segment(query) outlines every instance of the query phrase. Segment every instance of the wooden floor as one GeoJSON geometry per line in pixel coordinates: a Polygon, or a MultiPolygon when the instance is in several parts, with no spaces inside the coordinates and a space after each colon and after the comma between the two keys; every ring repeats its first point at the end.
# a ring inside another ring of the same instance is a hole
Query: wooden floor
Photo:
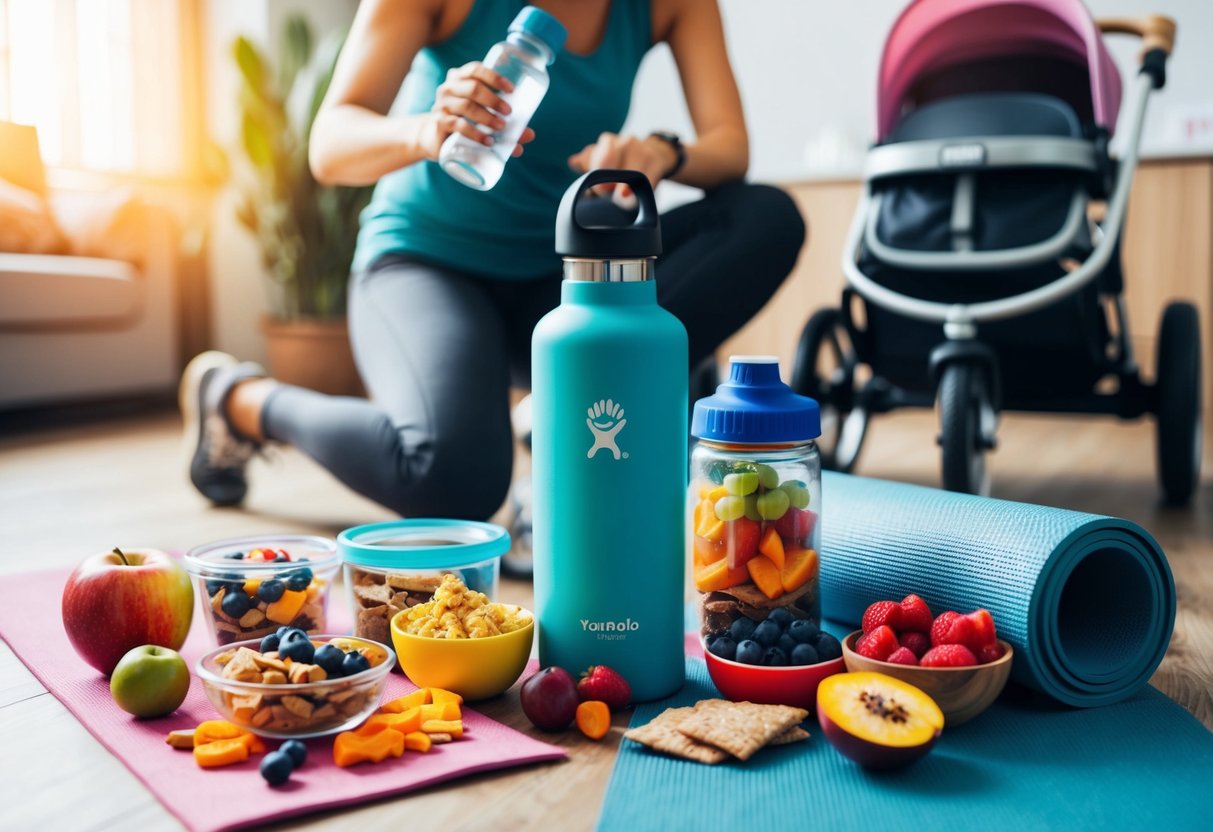
{"type": "MultiPolygon", "coordinates": [[[[261,532],[302,531],[332,534],[355,524],[390,518],[390,513],[350,493],[298,452],[278,448],[252,464],[250,497],[244,510],[210,508],[188,483],[181,454],[179,417],[170,408],[157,406],[110,409],[87,419],[0,417],[0,574],[70,564],[116,545],[182,549],[218,538],[261,532]]],[[[1213,454],[1206,453],[1204,481],[1192,507],[1182,510],[1161,507],[1154,476],[1153,423],[1007,415],[999,431],[1000,448],[991,458],[995,496],[1125,517],[1140,523],[1160,540],[1170,559],[1179,592],[1178,620],[1169,652],[1152,682],[1213,729],[1213,454]]],[[[176,822],[30,675],[4,644],[0,649],[0,815],[21,806],[11,828],[91,829],[134,824],[134,828],[178,828],[176,822]]],[[[455,788],[438,788],[330,816],[313,816],[291,828],[407,826],[423,818],[427,829],[590,829],[594,825],[618,741],[618,729],[601,745],[578,740],[574,733],[557,740],[571,747],[569,762],[470,778],[455,788]]],[[[938,485],[934,416],[923,411],[883,417],[872,425],[857,474],[938,485]]],[[[513,693],[483,708],[492,717],[527,730],[513,693]]],[[[502,593],[507,601],[530,604],[530,584],[506,580],[502,593]]]]}

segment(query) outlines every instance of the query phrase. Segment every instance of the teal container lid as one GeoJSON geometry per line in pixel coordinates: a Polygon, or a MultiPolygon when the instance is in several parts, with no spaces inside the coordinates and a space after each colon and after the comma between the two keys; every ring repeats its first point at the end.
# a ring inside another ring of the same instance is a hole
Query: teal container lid
{"type": "Polygon", "coordinates": [[[820,408],[815,400],[795,393],[781,380],[777,358],[770,356],[730,356],[730,377],[718,386],[715,394],[698,400],[694,405],[691,432],[696,438],[727,443],[756,444],[809,441],[820,436],[820,408]]]}
{"type": "Polygon", "coordinates": [[[491,523],[459,520],[413,518],[351,527],[337,536],[337,547],[345,563],[388,569],[408,568],[429,569],[460,568],[504,555],[511,548],[510,536],[503,527],[491,523]]]}
{"type": "Polygon", "coordinates": [[[518,14],[509,27],[510,32],[523,31],[543,41],[552,51],[553,57],[562,50],[567,37],[567,31],[564,25],[548,12],[533,6],[526,6],[518,14]]]}

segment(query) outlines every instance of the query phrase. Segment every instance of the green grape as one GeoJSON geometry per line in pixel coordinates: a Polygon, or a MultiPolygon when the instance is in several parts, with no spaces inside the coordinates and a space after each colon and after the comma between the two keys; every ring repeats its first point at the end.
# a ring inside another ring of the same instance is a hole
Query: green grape
{"type": "Polygon", "coordinates": [[[778,488],[787,494],[791,507],[798,509],[806,509],[810,503],[810,493],[805,483],[798,480],[790,480],[782,483],[778,488]]]}
{"type": "Polygon", "coordinates": [[[724,477],[723,485],[731,495],[743,496],[751,494],[757,490],[759,483],[759,474],[755,471],[743,471],[729,474],[724,477]]]}
{"type": "Polygon", "coordinates": [[[746,502],[743,496],[729,495],[720,498],[715,502],[714,510],[717,518],[723,521],[730,521],[738,519],[745,515],[746,507],[746,502]]]}
{"type": "Polygon", "coordinates": [[[759,496],[757,503],[758,512],[764,520],[777,520],[787,512],[790,502],[788,494],[783,489],[775,488],[759,496]]]}
{"type": "Polygon", "coordinates": [[[773,467],[763,464],[755,463],[759,477],[759,482],[762,488],[770,490],[779,487],[779,474],[773,467]]]}
{"type": "Polygon", "coordinates": [[[761,496],[757,494],[751,494],[745,497],[745,517],[753,521],[758,522],[762,520],[762,515],[759,513],[758,502],[761,496]]]}

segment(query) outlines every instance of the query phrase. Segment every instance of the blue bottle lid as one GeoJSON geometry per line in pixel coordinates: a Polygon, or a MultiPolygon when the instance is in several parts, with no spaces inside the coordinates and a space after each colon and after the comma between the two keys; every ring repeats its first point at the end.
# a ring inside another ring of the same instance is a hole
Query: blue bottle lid
{"type": "Polygon", "coordinates": [[[730,356],[730,378],[718,386],[715,394],[698,400],[694,405],[691,433],[698,438],[713,441],[743,444],[762,443],[803,442],[820,437],[820,409],[816,400],[796,394],[780,378],[778,359],[772,356],[730,356]]]}
{"type": "Polygon", "coordinates": [[[543,41],[552,51],[553,57],[561,51],[567,37],[567,31],[564,25],[548,12],[533,6],[526,6],[517,15],[509,27],[510,32],[520,31],[525,32],[543,41]]]}

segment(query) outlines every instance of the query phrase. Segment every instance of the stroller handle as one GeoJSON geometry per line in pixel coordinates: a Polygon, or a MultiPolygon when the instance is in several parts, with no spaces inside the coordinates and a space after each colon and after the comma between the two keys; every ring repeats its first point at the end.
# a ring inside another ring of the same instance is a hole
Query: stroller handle
{"type": "Polygon", "coordinates": [[[1119,17],[1099,18],[1096,22],[1101,32],[1105,34],[1125,34],[1140,37],[1142,41],[1141,60],[1151,51],[1157,49],[1169,56],[1173,51],[1177,30],[1176,20],[1163,15],[1148,15],[1140,19],[1119,17]]]}

